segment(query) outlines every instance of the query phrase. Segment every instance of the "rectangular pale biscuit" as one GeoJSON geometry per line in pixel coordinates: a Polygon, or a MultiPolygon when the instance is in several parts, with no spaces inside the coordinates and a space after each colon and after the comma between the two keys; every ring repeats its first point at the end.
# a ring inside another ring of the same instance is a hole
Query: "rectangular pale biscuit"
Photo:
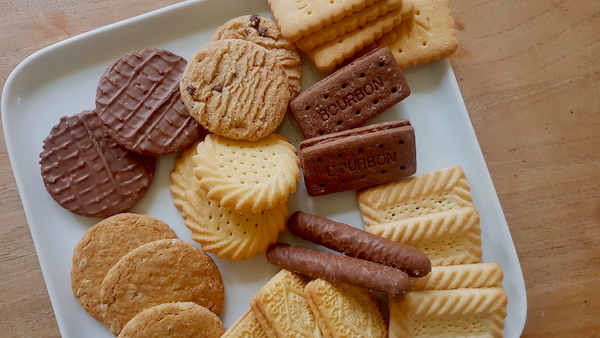
{"type": "Polygon", "coordinates": [[[307,280],[299,274],[286,270],[282,270],[273,277],[255,294],[251,300],[250,305],[261,327],[269,338],[286,337],[304,337],[308,338],[317,337],[321,337],[321,332],[316,322],[315,316],[310,308],[305,296],[304,288],[307,284],[307,280]]]}
{"type": "Polygon", "coordinates": [[[324,337],[336,338],[349,337],[359,337],[382,338],[387,337],[388,329],[387,323],[380,305],[369,291],[342,283],[332,283],[319,278],[309,282],[305,287],[306,297],[324,337]]]}
{"type": "MultiPolygon", "coordinates": [[[[315,32],[296,41],[296,46],[303,51],[308,51],[324,43],[331,41],[344,34],[359,28],[385,14],[398,8],[403,5],[403,0],[384,0],[373,3],[373,5],[365,7],[364,9],[329,25],[315,32]]],[[[405,1],[410,2],[410,0],[406,0],[405,1]]]]}
{"type": "Polygon", "coordinates": [[[359,191],[358,196],[359,207],[366,227],[374,224],[394,222],[403,219],[472,205],[472,198],[469,185],[464,172],[460,166],[449,167],[413,176],[397,181],[359,191]]]}
{"type": "Polygon", "coordinates": [[[450,290],[436,290],[414,291],[405,295],[391,298],[389,303],[390,313],[389,338],[422,336],[431,337],[502,337],[505,324],[507,300],[507,296],[503,288],[497,287],[489,288],[470,288],[450,290]]]}
{"type": "Polygon", "coordinates": [[[368,227],[367,231],[391,240],[412,246],[424,252],[430,259],[432,266],[461,264],[480,263],[482,258],[481,237],[480,219],[477,210],[472,205],[458,209],[454,209],[418,216],[389,223],[377,224],[368,227]]]}
{"type": "Polygon", "coordinates": [[[268,337],[260,325],[254,313],[250,308],[245,313],[240,316],[232,325],[220,338],[234,338],[243,337],[264,338],[268,337]]]}
{"type": "Polygon", "coordinates": [[[487,263],[466,264],[445,266],[434,266],[429,274],[421,278],[412,278],[413,284],[413,290],[447,290],[465,288],[502,287],[503,273],[502,267],[498,263],[493,262],[487,263]]]}
{"type": "Polygon", "coordinates": [[[275,20],[279,25],[282,36],[287,40],[291,42],[295,42],[302,37],[319,30],[324,27],[341,20],[345,17],[349,16],[380,0],[348,0],[338,1],[308,0],[267,0],[273,14],[275,20]]]}
{"type": "Polygon", "coordinates": [[[410,9],[413,8],[405,5],[411,2],[407,0],[402,7],[385,14],[366,24],[359,29],[356,29],[336,38],[336,39],[318,46],[311,50],[305,52],[315,64],[316,68],[322,71],[330,71],[352,57],[364,47],[369,45],[386,33],[390,31],[406,18],[410,17],[410,9]]]}
{"type": "Polygon", "coordinates": [[[390,48],[394,54],[399,65],[403,68],[435,60],[449,56],[455,52],[458,46],[458,42],[454,28],[454,23],[448,3],[448,0],[412,0],[415,7],[413,16],[409,19],[404,21],[375,41],[375,46],[386,46],[390,48]]]}

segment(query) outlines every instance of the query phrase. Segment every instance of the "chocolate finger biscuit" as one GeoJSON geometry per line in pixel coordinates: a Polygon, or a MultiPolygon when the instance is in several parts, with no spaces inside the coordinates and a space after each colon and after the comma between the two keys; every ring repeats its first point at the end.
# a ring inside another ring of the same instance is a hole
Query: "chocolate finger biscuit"
{"type": "Polygon", "coordinates": [[[388,48],[378,48],[333,73],[299,95],[290,102],[289,108],[303,135],[308,138],[357,127],[363,124],[410,95],[410,90],[402,71],[398,66],[393,55],[388,48]]]}
{"type": "Polygon", "coordinates": [[[304,176],[305,185],[310,196],[316,196],[349,190],[364,188],[397,180],[416,173],[416,151],[414,129],[407,120],[402,120],[382,123],[316,137],[302,141],[299,145],[299,149],[304,176]]]}

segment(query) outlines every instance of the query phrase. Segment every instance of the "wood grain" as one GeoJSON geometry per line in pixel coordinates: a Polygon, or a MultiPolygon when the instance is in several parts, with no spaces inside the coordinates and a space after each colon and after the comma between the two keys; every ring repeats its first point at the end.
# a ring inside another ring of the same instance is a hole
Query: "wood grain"
{"type": "MultiPolygon", "coordinates": [[[[450,0],[460,45],[451,62],[508,222],[518,252],[526,283],[529,310],[523,337],[594,337],[600,332],[600,168],[600,11],[600,2],[593,0],[568,1],[550,0],[528,1],[506,0],[450,0]]],[[[6,337],[60,337],[9,163],[4,137],[0,137],[0,316],[0,332],[6,337]]],[[[177,2],[173,0],[100,1],[96,0],[34,0],[27,2],[9,0],[4,2],[0,17],[0,82],[2,86],[12,69],[31,53],[70,36],[177,2]]]]}

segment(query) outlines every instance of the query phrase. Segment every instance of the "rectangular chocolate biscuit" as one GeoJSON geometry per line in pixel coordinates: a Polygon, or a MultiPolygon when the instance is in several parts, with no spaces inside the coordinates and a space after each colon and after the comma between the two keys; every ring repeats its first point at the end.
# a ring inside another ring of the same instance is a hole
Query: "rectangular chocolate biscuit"
{"type": "Polygon", "coordinates": [[[309,196],[318,196],[343,191],[363,188],[386,183],[414,174],[416,170],[416,149],[414,129],[408,120],[401,120],[361,127],[312,138],[302,141],[299,145],[299,150],[306,188],[309,196]]]}
{"type": "Polygon", "coordinates": [[[305,138],[309,138],[362,126],[366,122],[410,95],[410,90],[402,71],[388,47],[380,47],[361,57],[321,80],[291,101],[289,107],[292,115],[305,138]]]}

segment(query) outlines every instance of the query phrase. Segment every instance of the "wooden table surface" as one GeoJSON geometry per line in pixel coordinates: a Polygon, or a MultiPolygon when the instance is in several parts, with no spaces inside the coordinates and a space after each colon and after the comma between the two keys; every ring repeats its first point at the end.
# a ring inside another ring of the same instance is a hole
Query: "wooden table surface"
{"type": "MultiPolygon", "coordinates": [[[[507,220],[520,260],[527,288],[528,314],[523,337],[600,337],[600,0],[540,0],[532,1],[510,0],[450,0],[460,47],[450,59],[507,220]]],[[[4,137],[0,139],[0,337],[58,337],[59,333],[9,162],[4,137]]],[[[126,1],[104,0],[36,0],[26,1],[4,0],[0,17],[0,82],[2,86],[15,66],[33,52],[68,37],[117,21],[178,2],[174,0],[136,0],[126,1]]]]}

